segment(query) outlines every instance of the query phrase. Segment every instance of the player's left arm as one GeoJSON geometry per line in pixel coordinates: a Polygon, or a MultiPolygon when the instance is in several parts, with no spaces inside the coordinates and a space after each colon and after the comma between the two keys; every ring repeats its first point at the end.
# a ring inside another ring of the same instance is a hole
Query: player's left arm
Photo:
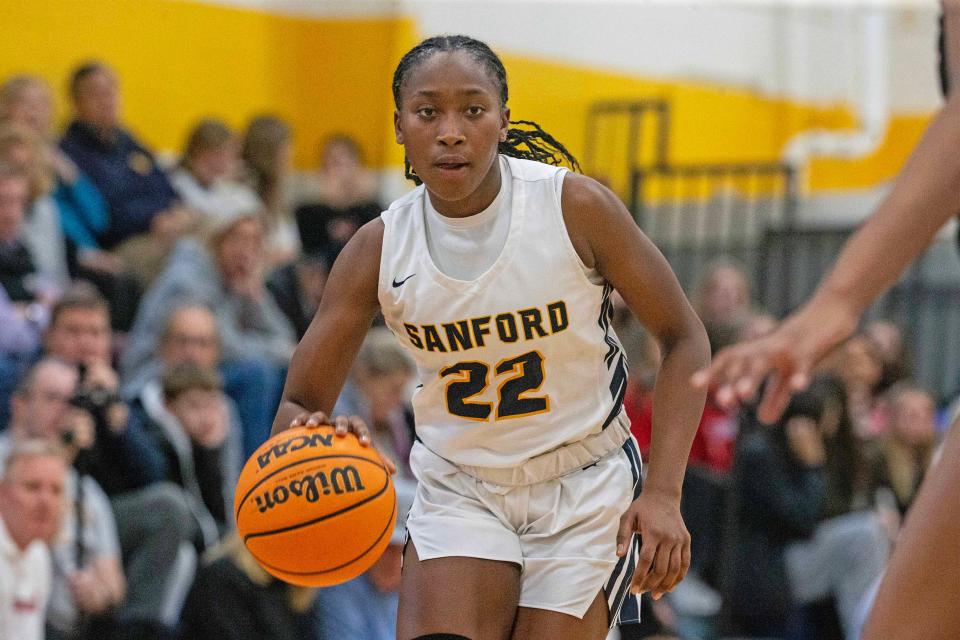
{"type": "Polygon", "coordinates": [[[617,196],[594,180],[577,174],[568,174],[564,181],[562,195],[563,214],[571,240],[578,254],[587,267],[595,267],[622,296],[631,310],[658,342],[661,352],[661,363],[654,391],[653,426],[649,465],[642,495],[623,516],[617,542],[619,555],[628,552],[630,536],[635,530],[641,534],[642,545],[633,586],[639,591],[653,591],[655,597],[671,589],[684,578],[690,562],[690,538],[680,515],[680,493],[688,455],[703,409],[706,393],[692,388],[688,381],[693,372],[709,363],[710,351],[705,331],[665,258],[641,231],[617,196]]]}

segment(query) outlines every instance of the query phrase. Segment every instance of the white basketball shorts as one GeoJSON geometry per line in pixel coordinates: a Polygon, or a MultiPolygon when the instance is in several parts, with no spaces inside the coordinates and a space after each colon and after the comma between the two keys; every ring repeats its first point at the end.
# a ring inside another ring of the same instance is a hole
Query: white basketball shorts
{"type": "MultiPolygon", "coordinates": [[[[422,560],[456,555],[517,563],[521,570],[520,606],[556,611],[582,618],[601,589],[607,597],[611,626],[619,620],[624,623],[639,621],[639,600],[628,591],[639,553],[639,539],[636,534],[625,557],[619,559],[615,554],[619,519],[641,490],[641,459],[634,437],[627,435],[621,445],[596,460],[563,475],[525,484],[499,483],[480,479],[434,453],[418,441],[412,449],[410,463],[420,483],[407,522],[408,534],[422,560]]],[[[529,482],[530,469],[539,466],[527,464],[522,473],[529,482]]],[[[540,465],[545,471],[556,464],[540,465]]],[[[610,428],[622,427],[615,422],[610,428]]]]}

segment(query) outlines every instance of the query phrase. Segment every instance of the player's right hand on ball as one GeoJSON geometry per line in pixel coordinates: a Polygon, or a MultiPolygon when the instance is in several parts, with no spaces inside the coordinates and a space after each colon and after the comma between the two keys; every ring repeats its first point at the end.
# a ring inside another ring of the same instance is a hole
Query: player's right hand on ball
{"type": "MultiPolygon", "coordinates": [[[[328,425],[333,426],[338,437],[344,437],[349,433],[355,434],[362,446],[372,446],[371,432],[363,419],[357,416],[338,416],[332,419],[323,412],[310,413],[301,413],[292,420],[289,427],[318,427],[322,425],[328,425]]],[[[379,457],[391,475],[396,473],[396,464],[381,452],[377,450],[379,457]]]]}

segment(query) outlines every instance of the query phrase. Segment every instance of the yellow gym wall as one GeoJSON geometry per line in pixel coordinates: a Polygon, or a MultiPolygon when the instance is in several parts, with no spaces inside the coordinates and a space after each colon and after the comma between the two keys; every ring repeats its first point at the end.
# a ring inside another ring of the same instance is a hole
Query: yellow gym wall
{"type": "Polygon", "coordinates": [[[23,71],[38,74],[51,82],[59,98],[59,114],[67,117],[66,82],[71,69],[82,60],[98,58],[115,67],[120,77],[125,121],[142,138],[156,149],[179,150],[191,125],[203,116],[216,116],[239,128],[255,113],[274,112],[289,120],[296,131],[297,163],[303,166],[315,163],[317,142],[330,133],[345,132],[357,137],[371,160],[378,165],[384,160],[382,118],[389,113],[390,44],[396,30],[394,18],[312,20],[199,3],[164,0],[126,0],[38,1],[0,0],[0,79],[23,71]]]}
{"type": "MultiPolygon", "coordinates": [[[[158,0],[103,0],[27,2],[0,0],[0,79],[21,72],[37,73],[52,83],[58,95],[60,115],[66,116],[65,85],[70,69],[83,59],[98,58],[117,68],[122,84],[125,121],[153,148],[177,151],[191,125],[200,117],[214,115],[239,128],[255,113],[272,112],[288,119],[295,129],[297,165],[313,165],[318,141],[333,132],[346,132],[358,138],[370,162],[379,167],[400,165],[403,152],[393,143],[390,80],[397,59],[422,36],[412,20],[402,17],[348,18],[334,17],[296,18],[260,11],[184,1],[158,0]]],[[[849,129],[856,125],[854,114],[846,106],[820,107],[758,95],[747,90],[708,84],[650,79],[501,51],[511,79],[511,106],[514,118],[536,119],[577,155],[583,155],[587,107],[594,100],[659,96],[669,99],[673,109],[671,158],[674,162],[772,160],[779,158],[788,139],[807,128],[849,129]]],[[[808,175],[812,190],[867,188],[894,176],[924,128],[928,116],[893,116],[884,144],[873,154],[857,161],[815,160],[808,175]]]]}

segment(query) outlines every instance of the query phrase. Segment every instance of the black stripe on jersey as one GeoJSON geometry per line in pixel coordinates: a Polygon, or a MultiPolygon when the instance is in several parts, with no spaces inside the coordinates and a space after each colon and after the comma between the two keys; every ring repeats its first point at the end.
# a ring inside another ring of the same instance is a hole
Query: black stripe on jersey
{"type": "Polygon", "coordinates": [[[613,307],[611,297],[613,289],[609,283],[604,284],[598,324],[604,330],[604,340],[608,347],[604,360],[608,369],[611,367],[616,356],[622,349],[618,342],[611,333],[611,323],[613,316],[613,307]]]}
{"type": "Polygon", "coordinates": [[[622,448],[627,455],[631,462],[631,468],[634,482],[633,499],[635,500],[639,497],[642,490],[642,460],[641,455],[634,439],[632,437],[627,439],[622,448]]]}
{"type": "Polygon", "coordinates": [[[628,369],[625,355],[621,353],[611,379],[610,387],[610,391],[614,401],[610,411],[602,426],[604,430],[620,414],[627,389],[628,369]]]}

